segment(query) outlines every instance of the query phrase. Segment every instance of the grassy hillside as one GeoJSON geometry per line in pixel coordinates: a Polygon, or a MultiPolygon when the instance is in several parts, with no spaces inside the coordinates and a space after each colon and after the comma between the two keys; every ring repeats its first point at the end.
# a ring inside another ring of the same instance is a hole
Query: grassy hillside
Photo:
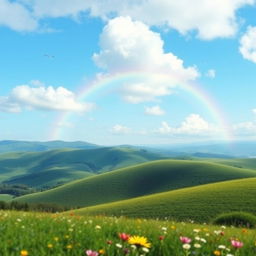
{"type": "Polygon", "coordinates": [[[0,194],[0,201],[9,201],[13,199],[13,196],[8,194],[0,194]]]}
{"type": "Polygon", "coordinates": [[[98,172],[108,171],[113,169],[153,160],[157,159],[161,159],[161,155],[148,152],[146,150],[142,150],[126,148],[103,148],[83,150],[65,149],[42,152],[26,153],[10,153],[0,155],[0,182],[5,182],[13,184],[25,184],[34,187],[39,188],[47,186],[53,186],[60,183],[65,183],[77,179],[81,179],[98,172]]]}
{"type": "Polygon", "coordinates": [[[96,206],[77,210],[77,214],[85,214],[110,215],[121,216],[154,218],[156,217],[163,218],[167,217],[179,220],[185,220],[192,219],[196,221],[208,221],[217,215],[221,213],[233,211],[244,211],[256,214],[256,178],[251,178],[249,179],[235,180],[187,188],[133,199],[96,206]]]}
{"type": "Polygon", "coordinates": [[[56,203],[69,206],[87,206],[94,205],[137,197],[150,194],[187,187],[227,180],[252,177],[256,177],[256,171],[242,169],[216,164],[197,161],[173,160],[161,160],[122,169],[99,175],[78,181],[47,191],[20,197],[16,200],[28,202],[43,202],[56,203]]]}
{"type": "Polygon", "coordinates": [[[239,168],[243,168],[254,169],[256,170],[256,158],[247,158],[243,159],[222,159],[224,160],[217,159],[213,160],[214,162],[231,166],[239,168]]]}

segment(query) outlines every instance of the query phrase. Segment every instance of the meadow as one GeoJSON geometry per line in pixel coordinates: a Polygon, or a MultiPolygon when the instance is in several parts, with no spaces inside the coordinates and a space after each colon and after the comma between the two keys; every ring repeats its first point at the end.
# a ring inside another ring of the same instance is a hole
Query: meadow
{"type": "Polygon", "coordinates": [[[208,256],[215,255],[230,256],[234,255],[245,256],[252,256],[256,254],[256,230],[241,228],[228,228],[224,226],[210,226],[205,224],[183,223],[185,222],[178,223],[170,221],[163,221],[139,219],[132,219],[97,216],[99,217],[84,216],[82,217],[72,212],[61,214],[33,213],[9,211],[0,211],[0,228],[1,232],[0,253],[1,256],[46,256],[53,255],[57,256],[66,255],[78,256],[85,255],[89,256],[106,255],[112,256],[123,255],[137,256],[141,255],[162,256],[182,256],[203,255],[208,256]]]}

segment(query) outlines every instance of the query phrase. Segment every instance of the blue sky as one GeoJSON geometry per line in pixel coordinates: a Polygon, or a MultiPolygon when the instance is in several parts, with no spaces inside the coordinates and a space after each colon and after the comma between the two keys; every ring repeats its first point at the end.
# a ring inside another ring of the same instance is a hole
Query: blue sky
{"type": "Polygon", "coordinates": [[[256,80],[255,76],[256,62],[256,0],[227,0],[219,1],[201,0],[191,1],[149,0],[143,1],[125,0],[121,1],[113,0],[71,0],[0,0],[0,139],[31,140],[81,140],[104,145],[121,144],[165,144],[228,140],[256,140],[256,80]]]}

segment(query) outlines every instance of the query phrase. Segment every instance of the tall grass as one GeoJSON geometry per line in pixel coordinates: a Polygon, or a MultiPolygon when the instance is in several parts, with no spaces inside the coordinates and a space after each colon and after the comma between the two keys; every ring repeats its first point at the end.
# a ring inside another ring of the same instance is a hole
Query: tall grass
{"type": "Polygon", "coordinates": [[[95,251],[94,255],[101,255],[116,256],[124,255],[137,256],[141,255],[158,256],[182,256],[203,255],[207,256],[214,255],[224,255],[255,256],[256,252],[255,242],[256,236],[255,230],[240,229],[215,226],[201,225],[189,223],[176,223],[168,221],[162,221],[138,219],[131,219],[108,217],[92,217],[86,216],[82,217],[72,213],[66,214],[25,213],[21,212],[0,211],[0,228],[1,232],[0,253],[1,256],[35,255],[33,256],[66,255],[78,256],[85,255],[90,255],[90,250],[95,251]],[[145,237],[150,244],[146,249],[138,244],[131,245],[132,240],[129,240],[127,235],[134,236],[145,237]],[[238,249],[231,245],[231,240],[235,240],[243,243],[242,247],[238,249]],[[189,241],[188,239],[192,240],[188,243],[184,243],[184,240],[189,241]]]}

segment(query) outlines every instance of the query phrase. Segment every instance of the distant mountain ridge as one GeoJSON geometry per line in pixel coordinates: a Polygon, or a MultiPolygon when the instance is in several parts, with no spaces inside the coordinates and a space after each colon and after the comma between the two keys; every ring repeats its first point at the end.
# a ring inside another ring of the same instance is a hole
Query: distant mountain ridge
{"type": "Polygon", "coordinates": [[[66,148],[87,149],[91,149],[100,147],[98,145],[86,142],[80,141],[68,142],[59,140],[53,141],[42,142],[34,141],[27,141],[7,140],[2,140],[4,141],[0,141],[0,153],[13,152],[40,152],[49,150],[66,148]]]}

